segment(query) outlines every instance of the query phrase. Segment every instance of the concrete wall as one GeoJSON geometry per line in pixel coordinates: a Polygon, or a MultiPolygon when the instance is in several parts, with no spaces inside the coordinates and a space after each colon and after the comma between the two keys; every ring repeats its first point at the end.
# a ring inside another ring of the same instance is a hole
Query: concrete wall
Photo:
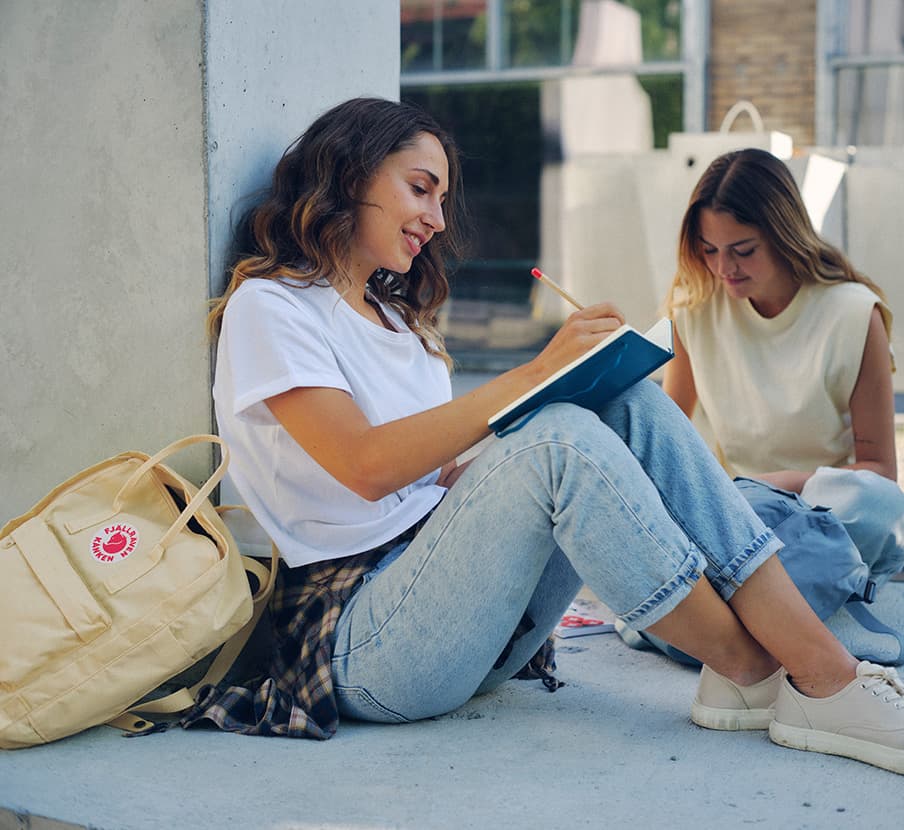
{"type": "MultiPolygon", "coordinates": [[[[235,198],[259,185],[281,151],[323,108],[363,92],[398,97],[399,55],[398,5],[380,0],[258,0],[156,0],[151,4],[120,0],[5,0],[0,7],[0,243],[5,257],[0,282],[4,302],[0,341],[0,523],[26,509],[65,477],[105,457],[130,448],[152,451],[185,434],[210,431],[209,352],[203,328],[211,283],[219,290],[230,211],[235,198]]],[[[208,474],[211,456],[205,449],[174,464],[197,481],[208,474]]]]}

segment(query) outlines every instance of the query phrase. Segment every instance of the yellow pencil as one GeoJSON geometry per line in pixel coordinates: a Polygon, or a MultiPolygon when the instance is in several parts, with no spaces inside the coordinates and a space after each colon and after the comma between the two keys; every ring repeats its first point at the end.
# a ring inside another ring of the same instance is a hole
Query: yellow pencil
{"type": "Polygon", "coordinates": [[[579,310],[583,309],[583,305],[539,269],[535,267],[531,270],[531,274],[542,283],[546,285],[555,291],[563,298],[574,306],[579,310]]]}

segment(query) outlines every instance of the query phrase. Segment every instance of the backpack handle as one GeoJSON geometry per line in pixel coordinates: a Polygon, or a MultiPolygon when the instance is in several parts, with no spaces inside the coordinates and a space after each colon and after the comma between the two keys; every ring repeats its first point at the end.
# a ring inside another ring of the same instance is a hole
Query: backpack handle
{"type": "Polygon", "coordinates": [[[222,479],[229,464],[230,454],[227,446],[220,437],[212,434],[202,434],[185,437],[173,442],[156,453],[141,464],[122,486],[113,501],[114,514],[120,512],[129,493],[143,476],[168,457],[190,446],[200,443],[212,443],[221,446],[221,459],[220,463],[204,484],[190,500],[175,521],[157,544],[158,549],[165,549],[189,522],[222,479]]]}

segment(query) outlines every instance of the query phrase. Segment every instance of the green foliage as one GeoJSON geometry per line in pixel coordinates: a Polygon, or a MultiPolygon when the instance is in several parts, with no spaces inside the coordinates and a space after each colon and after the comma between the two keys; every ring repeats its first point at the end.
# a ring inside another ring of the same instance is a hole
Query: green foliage
{"type": "Polygon", "coordinates": [[[679,75],[647,75],[638,78],[639,82],[650,98],[653,121],[654,147],[663,149],[667,146],[669,133],[683,131],[683,78],[679,75]]]}
{"type": "Polygon", "coordinates": [[[621,0],[626,5],[641,13],[641,33],[644,59],[648,61],[663,60],[677,60],[681,57],[680,38],[681,6],[679,0],[621,0]]]}

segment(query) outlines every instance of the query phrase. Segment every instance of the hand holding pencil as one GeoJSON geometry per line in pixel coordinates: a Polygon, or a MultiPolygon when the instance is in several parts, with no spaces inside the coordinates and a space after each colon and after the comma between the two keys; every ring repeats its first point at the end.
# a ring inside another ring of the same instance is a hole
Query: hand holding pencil
{"type": "Polygon", "coordinates": [[[549,287],[577,309],[577,313],[570,316],[541,353],[537,359],[546,365],[548,360],[552,371],[579,356],[618,329],[625,321],[623,315],[614,304],[606,302],[585,306],[538,268],[533,268],[530,273],[540,282],[549,287]]]}

